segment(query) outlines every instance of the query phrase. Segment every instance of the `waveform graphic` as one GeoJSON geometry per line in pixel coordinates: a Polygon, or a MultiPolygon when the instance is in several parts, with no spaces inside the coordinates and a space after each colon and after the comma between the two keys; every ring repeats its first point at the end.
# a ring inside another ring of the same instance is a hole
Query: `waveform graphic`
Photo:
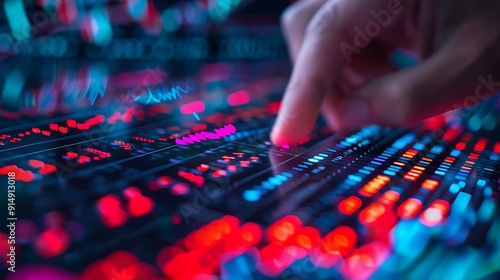
{"type": "MultiPolygon", "coordinates": [[[[147,102],[146,100],[145,104],[154,103],[159,103],[163,101],[171,101],[182,98],[182,93],[186,94],[194,90],[188,83],[187,85],[183,87],[180,85],[178,85],[169,89],[162,85],[156,88],[156,97],[152,90],[148,86],[147,102]]],[[[138,101],[138,100],[143,98],[145,96],[140,96],[136,97],[134,101],[138,101]]]]}
{"type": "Polygon", "coordinates": [[[186,136],[181,139],[176,139],[176,144],[182,145],[186,145],[193,144],[196,142],[200,142],[209,139],[215,140],[216,139],[220,139],[222,138],[230,135],[236,133],[236,128],[231,124],[227,125],[224,125],[226,126],[214,130],[215,133],[211,132],[201,131],[203,132],[196,133],[193,135],[186,136]]]}

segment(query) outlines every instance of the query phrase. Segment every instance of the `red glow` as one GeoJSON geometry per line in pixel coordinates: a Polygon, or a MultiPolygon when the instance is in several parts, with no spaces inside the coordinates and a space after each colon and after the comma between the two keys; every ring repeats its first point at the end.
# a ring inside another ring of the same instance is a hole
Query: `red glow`
{"type": "Polygon", "coordinates": [[[318,241],[321,237],[320,233],[316,228],[307,226],[302,228],[301,228],[297,234],[290,239],[290,244],[304,249],[309,250],[309,251],[317,246],[318,241]]]}
{"type": "Polygon", "coordinates": [[[331,267],[340,260],[348,253],[353,249],[357,241],[357,235],[355,231],[351,228],[346,226],[339,226],[325,236],[320,244],[320,253],[314,254],[311,255],[311,261],[316,265],[323,268],[329,268],[331,267]]]}
{"type": "Polygon", "coordinates": [[[477,160],[479,158],[479,154],[474,153],[470,153],[469,156],[470,159],[477,160]]]}
{"type": "Polygon", "coordinates": [[[298,217],[289,215],[277,221],[270,226],[267,230],[266,235],[266,239],[270,242],[284,242],[298,231],[302,226],[302,222],[298,217]]]}
{"type": "Polygon", "coordinates": [[[378,203],[373,203],[364,209],[360,212],[359,217],[360,222],[366,225],[370,224],[376,221],[379,217],[385,213],[385,207],[382,205],[378,203]]]}
{"type": "Polygon", "coordinates": [[[461,151],[465,149],[466,145],[464,142],[459,142],[455,145],[455,149],[456,149],[461,151]]]}
{"type": "Polygon", "coordinates": [[[29,165],[34,168],[40,168],[45,164],[42,161],[36,160],[29,160],[29,165]]]}
{"type": "Polygon", "coordinates": [[[391,190],[389,190],[384,193],[383,197],[380,198],[380,202],[384,204],[391,204],[395,202],[400,199],[400,195],[398,192],[391,190]]]}
{"type": "Polygon", "coordinates": [[[56,171],[57,169],[54,165],[48,164],[44,164],[40,170],[39,169],[39,173],[43,175],[52,173],[56,171]]]}
{"type": "Polygon", "coordinates": [[[397,211],[399,216],[406,219],[414,217],[420,210],[422,206],[422,202],[420,200],[413,198],[409,198],[398,207],[397,211]]]}
{"type": "Polygon", "coordinates": [[[129,201],[128,205],[127,205],[129,213],[133,216],[138,217],[142,216],[152,211],[154,207],[154,201],[150,198],[146,197],[142,195],[140,189],[134,187],[130,187],[124,190],[124,195],[129,201]]]}
{"type": "Polygon", "coordinates": [[[172,183],[172,178],[168,176],[162,176],[157,179],[157,183],[161,186],[166,186],[172,183]]]}
{"type": "Polygon", "coordinates": [[[72,128],[76,128],[77,126],[77,122],[75,120],[69,119],[68,118],[67,123],[68,127],[72,128]]]}
{"type": "Polygon", "coordinates": [[[377,242],[375,243],[367,244],[362,246],[354,251],[342,264],[342,270],[343,276],[347,279],[367,279],[371,277],[378,269],[387,258],[389,256],[390,252],[386,245],[377,242]]]}
{"type": "Polygon", "coordinates": [[[183,195],[189,192],[189,187],[187,184],[183,183],[177,183],[171,187],[171,193],[175,195],[183,195]]]}
{"type": "Polygon", "coordinates": [[[474,151],[479,153],[483,152],[488,142],[488,140],[484,138],[482,138],[478,140],[478,141],[474,146],[474,151]]]}
{"type": "Polygon", "coordinates": [[[201,164],[197,167],[197,171],[198,170],[203,172],[208,170],[209,169],[209,165],[207,164],[201,164]]]}
{"type": "Polygon", "coordinates": [[[424,211],[420,216],[419,221],[423,224],[428,226],[431,227],[441,224],[443,220],[445,215],[449,212],[450,205],[448,201],[438,199],[431,204],[429,208],[424,211]]]}
{"type": "Polygon", "coordinates": [[[70,158],[74,159],[74,158],[78,157],[78,154],[73,152],[67,152],[67,156],[70,158]]]}
{"type": "Polygon", "coordinates": [[[64,252],[68,247],[70,243],[70,235],[63,229],[59,227],[48,229],[37,236],[33,244],[35,249],[40,256],[44,258],[49,258],[57,256],[64,252]]]}
{"type": "Polygon", "coordinates": [[[447,142],[451,142],[452,141],[459,135],[461,131],[461,127],[459,126],[455,126],[450,128],[444,133],[443,138],[443,140],[447,142]]]}
{"type": "Polygon", "coordinates": [[[30,182],[34,180],[34,177],[32,172],[30,171],[26,171],[20,168],[19,168],[15,165],[8,165],[10,166],[5,166],[1,168],[0,169],[0,175],[8,175],[9,172],[14,172],[16,173],[15,180],[18,180],[26,182],[30,182]]]}
{"type": "Polygon", "coordinates": [[[110,228],[122,226],[126,222],[127,218],[127,214],[122,208],[121,203],[119,199],[116,195],[106,195],[97,201],[97,207],[101,214],[101,220],[103,224],[110,228]]]}
{"type": "Polygon", "coordinates": [[[49,128],[54,131],[58,131],[59,126],[57,125],[59,124],[52,123],[50,125],[49,123],[49,128]]]}
{"type": "Polygon", "coordinates": [[[269,114],[274,115],[278,113],[281,103],[281,101],[275,101],[277,102],[273,102],[267,105],[267,108],[266,108],[269,114]]]}
{"type": "Polygon", "coordinates": [[[361,207],[362,203],[361,199],[356,196],[350,196],[339,203],[338,208],[341,213],[348,215],[352,214],[354,212],[361,207]]]}
{"type": "Polygon", "coordinates": [[[227,98],[229,105],[233,106],[237,106],[245,104],[249,102],[250,101],[250,97],[247,91],[242,90],[240,91],[239,91],[229,94],[227,98]]]}
{"type": "Polygon", "coordinates": [[[68,128],[66,127],[60,126],[59,128],[59,132],[64,133],[62,134],[67,134],[68,132],[68,128]]]}
{"type": "Polygon", "coordinates": [[[363,187],[359,192],[362,196],[370,197],[377,193],[378,191],[390,181],[390,177],[389,177],[382,175],[378,175],[378,176],[363,186],[363,187]]]}
{"type": "Polygon", "coordinates": [[[193,183],[197,186],[200,187],[204,185],[205,181],[203,177],[203,176],[196,175],[192,173],[183,171],[179,171],[178,174],[181,177],[193,183]]]}
{"type": "Polygon", "coordinates": [[[500,154],[500,142],[496,142],[494,146],[493,151],[494,152],[498,154],[500,154]]]}
{"type": "Polygon", "coordinates": [[[439,182],[430,179],[426,179],[422,184],[422,188],[427,190],[432,191],[436,189],[439,184],[439,182]]]}
{"type": "Polygon", "coordinates": [[[182,114],[186,114],[199,113],[204,111],[205,109],[205,104],[201,101],[195,101],[193,102],[192,102],[181,105],[180,110],[182,114]]]}

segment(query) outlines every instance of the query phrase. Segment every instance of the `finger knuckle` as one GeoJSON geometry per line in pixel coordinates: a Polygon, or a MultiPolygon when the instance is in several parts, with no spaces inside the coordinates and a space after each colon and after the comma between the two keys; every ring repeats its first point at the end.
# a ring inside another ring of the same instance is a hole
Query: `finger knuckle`
{"type": "Polygon", "coordinates": [[[327,4],[320,9],[314,16],[309,23],[306,31],[308,36],[315,36],[320,37],[332,32],[333,29],[343,26],[342,22],[342,18],[340,14],[338,5],[334,4],[327,4]]]}
{"type": "Polygon", "coordinates": [[[293,32],[294,30],[298,28],[298,25],[301,21],[302,16],[303,18],[303,10],[304,10],[303,6],[299,5],[300,4],[296,4],[290,6],[282,13],[280,21],[281,21],[281,26],[284,32],[287,33],[293,32]]]}

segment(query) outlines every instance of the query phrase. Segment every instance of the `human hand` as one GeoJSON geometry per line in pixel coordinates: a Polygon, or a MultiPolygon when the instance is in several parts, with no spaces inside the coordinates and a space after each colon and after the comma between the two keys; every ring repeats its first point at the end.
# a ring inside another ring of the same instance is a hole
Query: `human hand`
{"type": "Polygon", "coordinates": [[[500,16],[500,2],[493,0],[444,0],[440,1],[426,0],[302,0],[291,6],[282,16],[282,26],[294,67],[278,116],[271,133],[272,142],[277,145],[293,145],[309,134],[312,129],[320,111],[333,131],[351,129],[370,124],[405,126],[449,110],[473,104],[486,98],[500,87],[500,16]],[[397,48],[413,53],[419,61],[417,65],[400,70],[391,64],[390,56],[397,48]]]}

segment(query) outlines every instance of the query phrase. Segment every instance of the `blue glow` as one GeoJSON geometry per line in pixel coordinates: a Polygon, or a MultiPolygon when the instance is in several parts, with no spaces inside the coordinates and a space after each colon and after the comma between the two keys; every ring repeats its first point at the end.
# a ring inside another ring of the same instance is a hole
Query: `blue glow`
{"type": "Polygon", "coordinates": [[[278,179],[274,177],[272,177],[269,179],[269,183],[270,182],[275,185],[278,186],[282,184],[282,183],[283,182],[278,179]]]}
{"type": "Polygon", "coordinates": [[[495,154],[491,154],[489,158],[490,158],[490,160],[494,161],[498,161],[500,160],[500,156],[495,154]]]}
{"type": "Polygon", "coordinates": [[[395,172],[387,170],[386,169],[383,173],[390,176],[394,176],[397,174],[395,172]]]}
{"type": "Polygon", "coordinates": [[[281,174],[289,178],[292,178],[293,176],[293,174],[286,172],[282,172],[281,174]]]}
{"type": "Polygon", "coordinates": [[[19,41],[23,41],[31,38],[31,26],[26,13],[23,2],[22,0],[5,0],[4,7],[7,19],[8,22],[12,31],[12,34],[15,39],[19,41]]]}
{"type": "Polygon", "coordinates": [[[459,189],[460,191],[460,186],[457,184],[451,184],[450,188],[450,192],[454,194],[457,193],[458,193],[459,189]]]}
{"type": "Polygon", "coordinates": [[[363,168],[370,171],[375,171],[375,168],[367,166],[364,166],[363,168]]]}
{"type": "Polygon", "coordinates": [[[445,176],[446,174],[446,173],[438,170],[434,172],[434,173],[438,175],[445,176]]]}
{"type": "Polygon", "coordinates": [[[295,167],[291,168],[296,171],[302,172],[303,170],[303,169],[295,167]]]}
{"type": "Polygon", "coordinates": [[[300,164],[297,165],[300,167],[306,169],[308,168],[308,166],[300,164]]]}
{"type": "Polygon", "coordinates": [[[267,181],[263,181],[265,182],[262,182],[262,186],[266,189],[270,190],[274,190],[275,189],[275,185],[274,185],[267,181]]]}
{"type": "Polygon", "coordinates": [[[95,44],[100,45],[105,45],[111,42],[112,36],[113,36],[112,31],[110,20],[106,9],[98,8],[94,8],[96,9],[91,10],[89,14],[92,20],[92,26],[93,40],[95,44]]]}
{"type": "Polygon", "coordinates": [[[493,200],[488,198],[489,199],[484,199],[478,211],[478,219],[479,221],[484,223],[489,221],[493,218],[495,210],[495,204],[493,200]]]}
{"type": "Polygon", "coordinates": [[[284,182],[288,180],[288,178],[282,175],[277,175],[274,177],[283,182],[284,182]]]}
{"type": "Polygon", "coordinates": [[[485,186],[486,185],[486,181],[482,179],[479,179],[477,182],[477,186],[481,188],[485,186]]]}
{"type": "Polygon", "coordinates": [[[416,143],[413,145],[413,149],[420,151],[425,148],[425,147],[426,146],[421,143],[416,143]]]}
{"type": "Polygon", "coordinates": [[[372,173],[368,171],[363,169],[359,169],[358,172],[364,174],[369,175],[372,173]]]}
{"type": "Polygon", "coordinates": [[[352,144],[346,141],[341,141],[340,144],[344,145],[342,146],[350,147],[351,145],[352,144]]]}
{"type": "Polygon", "coordinates": [[[356,182],[361,182],[362,180],[362,178],[356,175],[352,175],[352,174],[348,176],[348,179],[356,182]]]}
{"type": "Polygon", "coordinates": [[[318,160],[313,158],[311,158],[307,159],[311,162],[318,163],[319,161],[318,160]]]}
{"type": "Polygon", "coordinates": [[[258,201],[261,197],[260,192],[256,190],[246,190],[243,192],[243,196],[246,201],[253,202],[258,201]]]}
{"type": "Polygon", "coordinates": [[[469,120],[468,125],[470,129],[470,130],[474,131],[478,131],[481,127],[482,126],[482,122],[480,117],[476,115],[473,115],[469,120]]]}
{"type": "Polygon", "coordinates": [[[451,151],[450,154],[450,155],[454,157],[458,157],[459,156],[461,152],[458,150],[455,149],[451,151]]]}
{"type": "Polygon", "coordinates": [[[325,158],[318,156],[314,156],[315,159],[319,160],[323,160],[325,158]]]}
{"type": "Polygon", "coordinates": [[[433,147],[430,152],[436,154],[440,154],[443,150],[443,148],[444,147],[440,146],[437,145],[433,147]]]}
{"type": "Polygon", "coordinates": [[[369,163],[377,165],[382,165],[382,163],[377,161],[372,161],[369,163]]]}
{"type": "Polygon", "coordinates": [[[451,206],[453,214],[454,213],[455,214],[464,213],[471,199],[471,195],[467,193],[463,192],[459,192],[455,200],[451,206]]]}
{"type": "Polygon", "coordinates": [[[317,155],[327,158],[325,157],[328,157],[328,155],[321,153],[317,155]]]}
{"type": "Polygon", "coordinates": [[[456,175],[455,177],[457,180],[461,180],[465,181],[467,178],[464,176],[460,175],[456,175]]]}
{"type": "MultiPolygon", "coordinates": [[[[197,121],[200,121],[200,118],[197,113],[193,113],[193,115],[197,121]]],[[[233,138],[235,137],[233,136],[232,136],[233,138]]],[[[233,140],[232,138],[231,140],[233,140]]]]}
{"type": "Polygon", "coordinates": [[[484,196],[487,197],[491,197],[493,192],[491,188],[490,187],[486,187],[483,192],[484,196]]]}

